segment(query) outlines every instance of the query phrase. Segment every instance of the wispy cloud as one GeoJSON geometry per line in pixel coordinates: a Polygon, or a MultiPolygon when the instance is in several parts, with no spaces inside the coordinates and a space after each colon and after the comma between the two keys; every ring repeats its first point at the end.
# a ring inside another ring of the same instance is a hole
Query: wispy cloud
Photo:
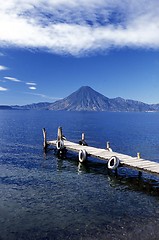
{"type": "Polygon", "coordinates": [[[14,77],[7,76],[3,78],[6,80],[0,80],[0,82],[4,82],[9,81],[18,83],[22,83],[28,85],[28,88],[31,90],[36,90],[37,89],[36,86],[37,84],[34,82],[25,82],[14,77]]]}
{"type": "Polygon", "coordinates": [[[48,96],[44,94],[39,93],[25,92],[25,94],[29,94],[43,98],[54,101],[62,99],[63,98],[54,97],[48,96]]]}
{"type": "Polygon", "coordinates": [[[0,41],[1,47],[12,46],[28,48],[41,48],[51,52],[61,53],[66,53],[74,55],[84,54],[94,51],[106,50],[112,48],[130,47],[159,49],[159,1],[157,0],[104,0],[50,0],[46,2],[45,0],[25,0],[21,1],[15,0],[7,0],[0,4],[0,41]],[[10,31],[10,29],[14,29],[14,31],[10,31]]]}
{"type": "Polygon", "coordinates": [[[22,82],[22,81],[16,78],[12,77],[4,77],[4,79],[15,82],[22,82]]]}
{"type": "Polygon", "coordinates": [[[8,67],[0,65],[0,71],[4,70],[8,70],[8,67]]]}
{"type": "Polygon", "coordinates": [[[36,87],[32,86],[30,86],[29,89],[32,90],[36,90],[36,87]]]}
{"type": "Polygon", "coordinates": [[[26,85],[29,85],[28,89],[29,88],[31,90],[36,90],[37,89],[36,86],[37,84],[34,82],[26,82],[26,85]]]}
{"type": "Polygon", "coordinates": [[[26,82],[26,85],[36,86],[37,84],[33,82],[26,82]]]}
{"type": "Polygon", "coordinates": [[[0,86],[0,91],[7,91],[8,89],[0,86]]]}

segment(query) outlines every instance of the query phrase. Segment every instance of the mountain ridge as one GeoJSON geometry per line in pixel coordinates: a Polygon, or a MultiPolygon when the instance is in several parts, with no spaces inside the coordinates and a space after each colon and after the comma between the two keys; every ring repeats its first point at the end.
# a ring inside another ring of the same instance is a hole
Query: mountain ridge
{"type": "Polygon", "coordinates": [[[159,106],[155,108],[156,105],[152,107],[152,105],[137,101],[128,99],[128,100],[121,98],[122,97],[112,98],[112,99],[105,96],[88,86],[83,86],[71,94],[67,97],[61,100],[59,100],[55,102],[49,106],[48,110],[53,110],[80,111],[112,111],[116,112],[123,111],[129,112],[130,111],[157,111],[159,110],[159,106]]]}
{"type": "Polygon", "coordinates": [[[100,111],[121,112],[140,112],[159,111],[159,104],[148,104],[138,101],[129,99],[125,99],[120,97],[113,98],[109,98],[96,91],[90,87],[88,86],[83,86],[68,96],[60,100],[58,100],[52,103],[46,102],[44,102],[29,104],[21,106],[9,106],[12,108],[10,109],[28,110],[44,110],[65,111],[100,111]]]}

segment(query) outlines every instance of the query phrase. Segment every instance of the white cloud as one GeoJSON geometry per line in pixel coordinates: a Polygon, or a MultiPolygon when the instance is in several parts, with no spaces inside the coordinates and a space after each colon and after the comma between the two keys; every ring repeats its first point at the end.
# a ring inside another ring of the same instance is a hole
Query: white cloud
{"type": "Polygon", "coordinates": [[[30,88],[29,86],[29,89],[34,90],[36,90],[36,87],[31,86],[30,88]]]}
{"type": "Polygon", "coordinates": [[[8,89],[0,86],[0,91],[7,91],[8,89]]]}
{"type": "Polygon", "coordinates": [[[63,98],[51,97],[44,94],[38,93],[25,92],[25,94],[29,94],[43,98],[54,101],[57,100],[59,100],[63,98]]]}
{"type": "Polygon", "coordinates": [[[1,47],[12,46],[28,48],[41,48],[51,52],[62,53],[66,53],[76,55],[94,51],[106,50],[110,48],[133,47],[159,49],[159,0],[123,0],[66,0],[48,0],[47,2],[44,0],[7,0],[0,4],[0,41],[1,47]]]}
{"type": "Polygon", "coordinates": [[[37,84],[33,82],[26,82],[26,85],[29,85],[36,86],[37,84]]]}
{"type": "Polygon", "coordinates": [[[8,70],[8,68],[4,66],[0,65],[0,71],[4,70],[8,70]]]}
{"type": "Polygon", "coordinates": [[[4,77],[4,79],[15,82],[22,82],[22,81],[16,78],[12,77],[4,77]]]}

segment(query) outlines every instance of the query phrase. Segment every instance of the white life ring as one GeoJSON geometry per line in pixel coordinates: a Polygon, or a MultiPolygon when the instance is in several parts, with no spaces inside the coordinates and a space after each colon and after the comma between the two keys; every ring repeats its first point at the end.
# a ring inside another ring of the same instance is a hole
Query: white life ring
{"type": "Polygon", "coordinates": [[[120,160],[115,156],[114,156],[110,158],[108,162],[108,169],[114,170],[117,169],[118,165],[119,167],[120,160]]]}
{"type": "Polygon", "coordinates": [[[56,142],[56,147],[59,151],[60,150],[64,148],[64,141],[62,140],[60,140],[56,142]]]}
{"type": "Polygon", "coordinates": [[[87,157],[87,153],[85,149],[82,150],[82,148],[79,152],[79,161],[82,163],[86,161],[87,157]]]}

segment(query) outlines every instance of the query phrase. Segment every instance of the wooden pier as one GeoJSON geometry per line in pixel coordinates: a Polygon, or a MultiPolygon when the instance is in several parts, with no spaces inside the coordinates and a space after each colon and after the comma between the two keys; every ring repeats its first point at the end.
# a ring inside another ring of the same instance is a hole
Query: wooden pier
{"type": "Polygon", "coordinates": [[[82,139],[77,143],[71,142],[67,140],[66,139],[62,134],[62,129],[60,126],[58,129],[57,140],[47,141],[46,136],[46,131],[47,130],[43,129],[44,143],[44,149],[46,149],[50,145],[56,146],[57,150],[63,152],[64,148],[65,150],[67,149],[73,151],[78,152],[79,156],[79,161],[82,162],[86,161],[88,156],[92,156],[103,160],[107,163],[108,163],[108,168],[114,170],[115,170],[120,166],[124,166],[128,167],[133,168],[141,172],[143,171],[156,174],[159,174],[159,163],[154,161],[146,160],[141,158],[139,153],[138,152],[137,157],[133,157],[128,155],[115,152],[110,148],[109,142],[107,142],[107,144],[106,149],[92,147],[86,145],[84,134],[82,134],[82,139]]]}

